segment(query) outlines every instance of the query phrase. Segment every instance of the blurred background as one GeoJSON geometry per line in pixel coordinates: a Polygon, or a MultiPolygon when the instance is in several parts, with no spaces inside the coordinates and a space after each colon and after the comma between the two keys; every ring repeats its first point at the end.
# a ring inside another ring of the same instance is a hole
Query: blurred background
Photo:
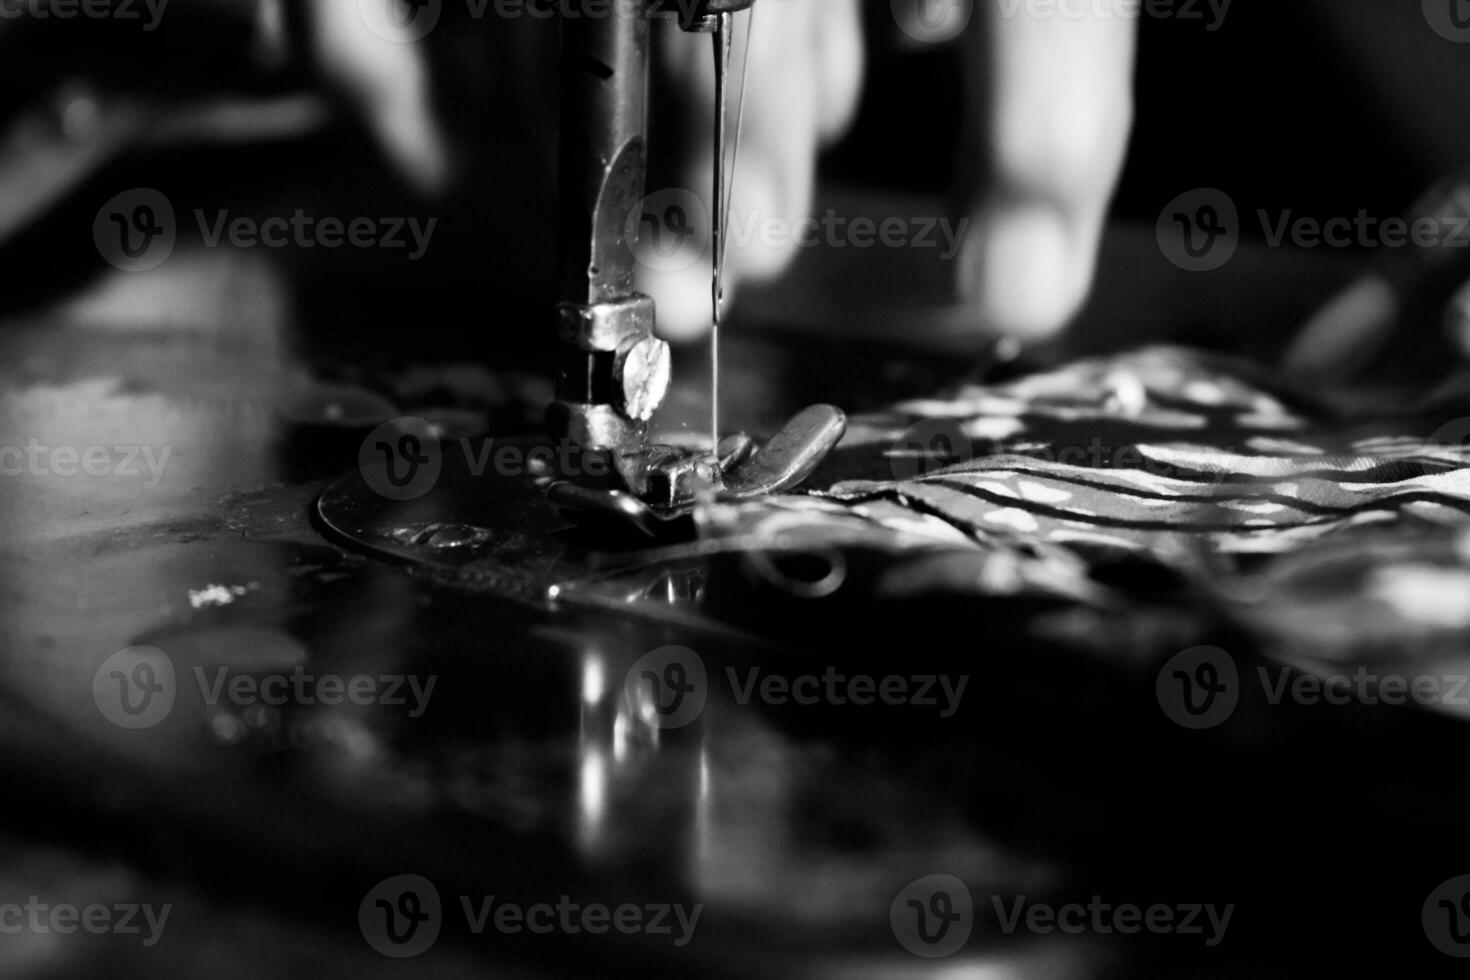
{"type": "MultiPolygon", "coordinates": [[[[5,89],[0,245],[9,275],[0,302],[9,314],[67,308],[122,318],[167,276],[121,277],[98,255],[91,228],[100,203],[134,186],[159,188],[183,217],[196,208],[258,218],[301,208],[312,214],[412,214],[437,219],[432,250],[412,264],[386,249],[254,249],[247,257],[207,254],[209,267],[262,260],[272,285],[255,298],[282,297],[307,342],[339,343],[411,322],[416,343],[491,361],[540,342],[556,252],[547,216],[554,206],[555,22],[524,17],[487,25],[451,3],[428,38],[429,92],[448,142],[424,147],[439,163],[388,158],[380,135],[314,56],[301,11],[288,4],[219,1],[166,10],[168,28],[148,32],[132,21],[9,18],[0,23],[5,89]]],[[[1268,256],[1256,210],[1305,218],[1402,214],[1432,181],[1456,171],[1466,159],[1463,49],[1427,28],[1423,12],[1386,1],[1341,7],[1304,0],[1287,6],[1231,3],[1219,17],[1202,3],[1178,15],[1139,17],[1135,123],[1092,298],[1071,331],[1077,343],[1097,349],[1136,339],[1185,338],[1267,352],[1368,258],[1360,249],[1272,249],[1268,256]],[[1221,188],[1243,214],[1243,255],[1213,275],[1190,275],[1162,259],[1152,229],[1168,202],[1194,188],[1221,188]]],[[[962,215],[974,169],[960,151],[967,132],[961,45],[916,42],[883,4],[864,8],[868,66],[855,123],[821,158],[816,213],[962,215]]],[[[974,343],[984,324],[961,309],[933,315],[956,295],[953,266],[920,249],[815,249],[802,250],[793,273],[746,295],[732,312],[752,330],[783,319],[838,334],[904,335],[917,342],[974,343]],[[923,331],[891,328],[903,308],[923,310],[923,331]]],[[[676,184],[675,150],[688,140],[687,94],[655,84],[653,189],[676,184]]],[[[178,249],[191,257],[201,249],[195,221],[180,220],[178,249]]],[[[210,275],[181,288],[212,311],[210,275]]],[[[178,294],[151,300],[179,317],[178,294]]]]}

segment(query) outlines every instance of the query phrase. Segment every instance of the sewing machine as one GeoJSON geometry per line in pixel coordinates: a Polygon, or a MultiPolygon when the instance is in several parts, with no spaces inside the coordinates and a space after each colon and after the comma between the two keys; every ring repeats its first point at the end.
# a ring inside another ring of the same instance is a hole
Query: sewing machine
{"type": "Polygon", "coordinates": [[[762,444],[743,433],[722,434],[719,419],[719,330],[724,226],[739,123],[732,138],[727,96],[734,15],[753,0],[704,0],[685,11],[679,27],[711,36],[716,76],[715,164],[712,179],[712,234],[710,431],[707,437],[664,439],[652,421],[671,383],[672,357],[668,344],[655,335],[655,301],[634,289],[637,239],[642,225],[647,164],[650,36],[656,4],[615,4],[605,17],[567,18],[562,25],[559,214],[559,301],[555,307],[554,399],[546,410],[546,435],[493,440],[494,447],[517,445],[544,461],[532,471],[511,473],[483,465],[490,443],[448,439],[418,418],[394,420],[407,427],[368,436],[357,468],[328,486],[315,506],[318,523],[331,537],[357,549],[465,579],[493,578],[497,587],[543,601],[567,582],[591,574],[619,544],[688,541],[695,537],[695,505],[712,500],[739,500],[794,489],[809,477],[846,432],[846,415],[828,404],[801,409],[762,444]],[[402,492],[390,469],[402,462],[411,476],[432,459],[432,476],[413,492],[402,492]],[[569,521],[591,532],[574,548],[563,533],[569,521]]]}
{"type": "MultiPolygon", "coordinates": [[[[1280,646],[1298,655],[1351,633],[1405,662],[1383,639],[1381,605],[1325,586],[1355,559],[1352,540],[1287,577],[1256,578],[1222,597],[1283,593],[1260,615],[1235,605],[1194,624],[1200,591],[1131,565],[1101,567],[1102,587],[1141,577],[1139,608],[1110,599],[1099,609],[945,587],[982,578],[974,564],[931,562],[895,573],[892,560],[845,549],[847,580],[829,574],[782,592],[777,567],[750,545],[645,549],[651,538],[687,531],[688,498],[788,485],[833,435],[832,414],[822,409],[759,448],[737,436],[663,448],[653,414],[671,369],[648,302],[632,295],[627,228],[642,192],[642,157],[621,155],[642,130],[642,23],[567,25],[583,47],[629,59],[586,62],[568,90],[566,284],[558,317],[565,330],[547,490],[567,514],[631,529],[642,556],[616,552],[609,535],[573,535],[528,481],[472,471],[489,443],[442,438],[443,476],[415,500],[386,498],[354,472],[311,501],[364,440],[348,425],[308,425],[286,411],[290,373],[311,368],[230,293],[218,328],[82,329],[47,316],[1,331],[9,444],[159,446],[174,454],[157,487],[128,476],[28,472],[3,478],[0,609],[5,649],[8,895],[179,903],[164,942],[142,950],[126,936],[22,935],[0,945],[5,974],[152,976],[217,969],[324,978],[390,975],[362,922],[385,882],[412,871],[437,885],[447,918],[491,895],[525,903],[571,899],[612,909],[652,900],[707,906],[694,943],[612,929],[554,936],[453,927],[403,968],[424,976],[531,970],[549,975],[761,975],[1254,976],[1298,973],[1416,975],[1413,950],[1434,955],[1415,912],[1445,897],[1467,794],[1444,770],[1464,737],[1461,718],[1243,700],[1234,728],[1182,729],[1157,710],[1154,665],[1201,641],[1246,653],[1249,622],[1270,618],[1280,646]],[[1000,929],[1022,888],[1038,898],[1239,902],[1239,931],[1218,948],[1153,934],[1009,935],[1000,929]],[[335,702],[238,705],[223,672],[254,690],[299,668],[338,678],[439,680],[432,704],[335,702]],[[973,674],[963,708],[947,719],[918,705],[803,704],[794,681],[973,674]],[[922,883],[944,872],[973,892],[974,933],[948,958],[920,959],[893,925],[922,883]],[[707,666],[708,706],[683,728],[650,726],[627,692],[675,644],[707,666]],[[119,727],[97,692],[119,689],[111,657],[141,646],[168,655],[178,682],[157,725],[119,727]],[[1263,813],[1309,830],[1310,853],[1259,844],[1263,813]],[[415,563],[422,574],[401,574],[320,541],[322,527],[334,543],[415,563]],[[578,452],[618,463],[607,476],[573,478],[578,452]],[[620,557],[673,569],[646,589],[620,557]],[[1307,609],[1290,609],[1293,581],[1311,588],[1307,609]],[[1365,842],[1388,842],[1390,860],[1364,859],[1365,842]],[[285,465],[305,437],[307,472],[285,465]],[[866,588],[880,578],[896,588],[881,600],[866,588]]],[[[1312,279],[1283,251],[1229,267],[1269,271],[1268,291],[1189,281],[1179,308],[1135,302],[1137,282],[1168,273],[1150,224],[1100,278],[1119,321],[1213,313],[1230,325],[1270,322],[1248,304],[1264,291],[1294,297],[1312,279]]],[[[96,167],[116,140],[83,85],[58,100],[72,167],[30,154],[38,176],[96,167]]],[[[427,357],[402,317],[387,316],[381,356],[407,366],[427,357]]],[[[96,205],[137,180],[125,175],[49,226],[88,236],[96,205]]],[[[1428,554],[1406,539],[1406,569],[1423,578],[1458,540],[1435,524],[1428,554]]],[[[40,211],[47,185],[20,170],[16,205],[40,211]]],[[[176,305],[189,275],[137,280],[176,305]]],[[[30,256],[6,282],[12,292],[53,266],[30,256]]],[[[1001,590],[1016,577],[1010,562],[983,580],[1001,590]]],[[[427,400],[383,407],[384,417],[418,410],[427,400]]],[[[831,315],[831,291],[811,304],[831,315]]]]}
{"type": "Polygon", "coordinates": [[[725,160],[738,152],[738,120],[734,148],[729,150],[727,97],[734,13],[752,6],[753,0],[702,0],[682,13],[680,28],[712,36],[715,74],[715,148],[711,192],[713,270],[712,283],[711,433],[708,447],[694,449],[648,444],[648,425],[668,389],[672,367],[668,344],[655,336],[655,303],[633,289],[636,241],[641,229],[646,166],[648,58],[651,6],[614,4],[609,17],[567,19],[563,27],[560,174],[560,288],[563,300],[557,307],[556,399],[546,413],[551,437],[582,452],[607,454],[611,479],[598,484],[565,480],[551,484],[547,498],[565,515],[576,521],[622,520],[655,537],[677,526],[700,495],[716,493],[737,498],[781,491],[799,485],[841,438],[846,424],[841,410],[816,405],[798,414],[761,448],[743,434],[720,437],[718,359],[725,229],[731,176],[725,160]]]}

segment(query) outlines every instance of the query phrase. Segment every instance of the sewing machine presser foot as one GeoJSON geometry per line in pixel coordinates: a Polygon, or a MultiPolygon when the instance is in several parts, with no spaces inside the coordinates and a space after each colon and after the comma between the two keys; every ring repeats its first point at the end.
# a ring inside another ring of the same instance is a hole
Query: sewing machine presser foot
{"type": "Polygon", "coordinates": [[[609,478],[599,482],[559,480],[546,487],[547,501],[566,519],[583,527],[631,529],[654,539],[686,539],[694,535],[694,511],[701,502],[737,500],[790,491],[802,484],[840,441],[847,427],[844,412],[830,405],[815,405],[802,410],[762,445],[743,433],[722,438],[714,451],[653,444],[612,453],[609,478]]]}

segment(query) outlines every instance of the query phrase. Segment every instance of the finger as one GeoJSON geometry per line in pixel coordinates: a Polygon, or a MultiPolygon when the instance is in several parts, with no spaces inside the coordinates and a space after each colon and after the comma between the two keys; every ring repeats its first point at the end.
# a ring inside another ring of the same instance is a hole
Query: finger
{"type": "Polygon", "coordinates": [[[816,66],[818,90],[818,118],[822,145],[834,143],[848,130],[858,109],[866,63],[865,48],[858,0],[829,0],[823,7],[815,26],[817,46],[816,66]]]}
{"type": "Polygon", "coordinates": [[[421,192],[432,194],[443,189],[449,178],[450,154],[448,143],[433,114],[425,48],[420,42],[390,40],[372,31],[364,18],[358,0],[313,0],[309,13],[313,50],[325,76],[363,120],[393,165],[421,192]]]}
{"type": "MultiPolygon", "coordinates": [[[[727,118],[732,132],[739,117],[742,138],[730,191],[730,224],[724,281],[726,301],[733,301],[740,281],[770,279],[788,267],[799,247],[789,234],[761,235],[762,224],[770,220],[786,230],[811,208],[817,154],[822,143],[838,137],[856,110],[863,68],[863,48],[856,0],[803,0],[757,4],[752,15],[742,15],[750,30],[737,29],[732,56],[732,75],[737,76],[746,62],[743,117],[733,109],[739,78],[731,78],[731,110],[727,118]]],[[[712,46],[709,37],[669,31],[662,42],[675,90],[687,93],[696,124],[691,128],[693,143],[681,169],[684,185],[709,205],[713,165],[714,90],[712,46]]],[[[642,269],[641,287],[657,300],[662,332],[674,338],[696,336],[710,324],[710,257],[707,250],[699,262],[673,273],[642,269]]]]}
{"type": "Polygon", "coordinates": [[[987,4],[989,23],[967,34],[968,118],[974,137],[967,142],[982,158],[967,162],[974,218],[958,269],[961,291],[978,305],[986,328],[1011,336],[1042,337],[1054,334],[1077,313],[1090,288],[1106,211],[1121,170],[1132,119],[1132,80],[1136,21],[1103,0],[1084,15],[1063,12],[1067,4],[1047,8],[1051,16],[1029,15],[1025,4],[1005,14],[1006,4],[987,4]]]}

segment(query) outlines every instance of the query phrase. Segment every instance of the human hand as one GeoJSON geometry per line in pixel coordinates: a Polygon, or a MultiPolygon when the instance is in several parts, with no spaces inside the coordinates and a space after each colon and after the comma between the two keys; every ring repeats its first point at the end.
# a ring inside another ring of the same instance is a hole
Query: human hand
{"type": "MultiPolygon", "coordinates": [[[[964,244],[954,264],[955,289],[976,311],[987,332],[1028,338],[1047,337],[1064,327],[1084,301],[1091,285],[1105,214],[1120,172],[1132,118],[1133,18],[1092,4],[1085,15],[1038,16],[1025,4],[993,0],[972,13],[969,0],[918,0],[891,4],[903,30],[913,38],[934,38],[927,25],[969,21],[962,31],[940,31],[940,39],[961,45],[966,66],[962,118],[951,121],[966,131],[958,197],[968,211],[964,244]]],[[[767,0],[754,6],[741,147],[730,207],[735,223],[774,217],[791,225],[812,212],[817,152],[840,136],[857,111],[865,60],[857,0],[767,0]]],[[[712,165],[712,78],[708,38],[668,33],[663,52],[676,91],[689,93],[688,109],[701,117],[683,163],[683,187],[707,189],[712,165]]],[[[644,269],[642,286],[659,304],[660,329],[672,337],[693,337],[708,329],[710,267],[707,248],[701,260],[669,270],[644,269]]],[[[734,301],[741,282],[764,282],[787,270],[801,246],[790,236],[783,243],[748,241],[726,253],[726,297],[734,301]]]]}

